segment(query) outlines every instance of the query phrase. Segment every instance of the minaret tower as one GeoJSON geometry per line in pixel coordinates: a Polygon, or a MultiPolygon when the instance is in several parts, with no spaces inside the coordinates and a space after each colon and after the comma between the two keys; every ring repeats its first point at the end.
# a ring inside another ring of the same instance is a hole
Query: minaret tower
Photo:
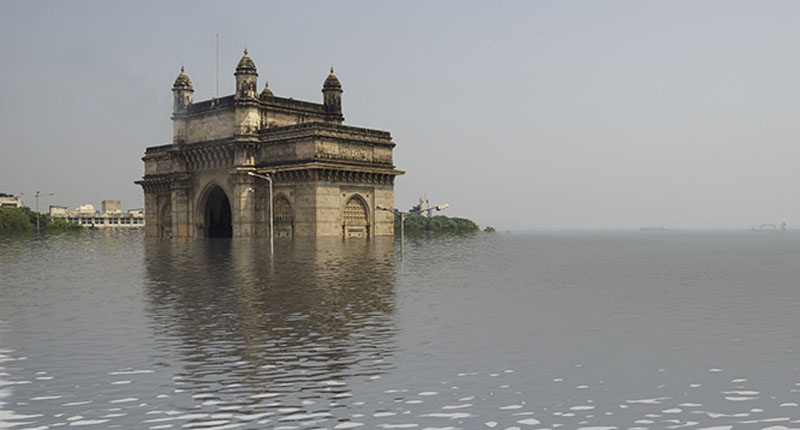
{"type": "Polygon", "coordinates": [[[237,66],[235,71],[236,83],[235,100],[252,99],[257,99],[257,86],[256,88],[258,74],[253,60],[249,56],[246,48],[243,55],[237,66]]]}
{"type": "Polygon", "coordinates": [[[181,143],[185,142],[188,123],[187,112],[189,107],[193,102],[193,87],[191,82],[182,65],[180,72],[175,81],[172,89],[174,102],[173,103],[173,143],[181,143]]]}
{"type": "Polygon", "coordinates": [[[340,124],[343,122],[344,118],[342,114],[341,98],[342,92],[343,94],[341,83],[334,73],[333,67],[331,67],[329,75],[324,82],[322,91],[323,95],[323,103],[326,114],[330,121],[340,124]]]}
{"type": "Polygon", "coordinates": [[[236,134],[240,136],[249,136],[250,139],[257,133],[261,126],[260,110],[258,100],[259,95],[256,88],[258,73],[253,61],[249,56],[246,48],[244,53],[237,66],[234,74],[236,79],[236,92],[234,96],[235,104],[235,119],[238,130],[236,134]]]}

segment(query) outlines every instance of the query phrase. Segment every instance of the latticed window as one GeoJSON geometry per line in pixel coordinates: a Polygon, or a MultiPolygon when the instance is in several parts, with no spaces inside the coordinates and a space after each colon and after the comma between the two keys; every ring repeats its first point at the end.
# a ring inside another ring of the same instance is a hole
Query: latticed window
{"type": "Polygon", "coordinates": [[[344,221],[346,225],[367,225],[368,221],[367,210],[362,200],[358,198],[351,198],[344,207],[344,221]]]}
{"type": "Polygon", "coordinates": [[[291,224],[293,220],[293,215],[291,206],[288,200],[285,197],[281,196],[274,201],[273,208],[275,216],[274,217],[274,222],[277,224],[291,224]]]}

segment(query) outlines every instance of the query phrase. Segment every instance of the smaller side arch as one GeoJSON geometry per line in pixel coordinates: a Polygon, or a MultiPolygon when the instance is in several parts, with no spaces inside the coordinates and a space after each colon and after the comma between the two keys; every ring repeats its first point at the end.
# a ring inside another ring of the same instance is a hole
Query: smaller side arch
{"type": "Polygon", "coordinates": [[[353,195],[346,202],[342,211],[342,218],[343,222],[342,229],[343,238],[356,237],[368,238],[370,235],[370,213],[366,202],[361,196],[353,195]]]}
{"type": "Polygon", "coordinates": [[[273,217],[275,237],[293,237],[294,231],[294,213],[292,205],[288,198],[285,195],[281,194],[274,199],[273,205],[274,217],[273,217]]]}
{"type": "Polygon", "coordinates": [[[163,238],[168,238],[172,237],[172,209],[171,198],[167,196],[161,206],[158,213],[158,219],[157,223],[158,227],[158,237],[163,238]]]}

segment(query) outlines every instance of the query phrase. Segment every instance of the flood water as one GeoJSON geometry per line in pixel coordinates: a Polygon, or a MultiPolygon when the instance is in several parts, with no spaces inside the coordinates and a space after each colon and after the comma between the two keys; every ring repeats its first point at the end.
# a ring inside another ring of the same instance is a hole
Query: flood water
{"type": "Polygon", "coordinates": [[[479,234],[471,237],[407,241],[405,259],[400,260],[399,243],[391,240],[276,241],[273,257],[266,242],[255,240],[148,240],[139,232],[84,231],[76,234],[0,237],[0,428],[25,429],[77,428],[104,429],[594,429],[800,429],[800,233],[709,232],[658,232],[479,234]]]}

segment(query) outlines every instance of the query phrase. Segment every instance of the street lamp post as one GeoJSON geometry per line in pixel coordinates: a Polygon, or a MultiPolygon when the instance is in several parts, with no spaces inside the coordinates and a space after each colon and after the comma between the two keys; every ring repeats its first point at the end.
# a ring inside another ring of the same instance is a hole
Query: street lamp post
{"type": "Polygon", "coordinates": [[[38,234],[40,231],[40,222],[39,217],[40,219],[39,208],[39,199],[40,191],[37,190],[35,194],[36,210],[36,229],[38,234]]]}
{"type": "MultiPolygon", "coordinates": [[[[381,210],[392,212],[395,215],[400,217],[401,231],[401,259],[404,259],[404,222],[407,217],[413,215],[417,215],[420,213],[403,212],[398,210],[394,210],[384,207],[380,205],[376,205],[376,209],[381,210]]],[[[449,204],[443,204],[427,209],[429,217],[433,211],[441,211],[449,207],[449,204]]]]}
{"type": "Polygon", "coordinates": [[[402,212],[397,210],[393,210],[380,205],[376,205],[376,209],[391,212],[395,215],[400,217],[401,223],[400,221],[401,227],[401,259],[404,260],[404,222],[407,217],[412,214],[406,212],[402,212]]]}
{"type": "Polygon", "coordinates": [[[273,185],[271,176],[265,175],[257,174],[253,172],[246,172],[251,176],[261,179],[267,180],[269,183],[269,228],[270,246],[270,250],[271,254],[274,254],[273,215],[273,185]]]}
{"type": "MultiPolygon", "coordinates": [[[[40,220],[39,205],[39,201],[40,191],[37,190],[35,194],[36,210],[36,228],[38,234],[40,231],[40,220]]],[[[49,197],[53,195],[53,193],[48,193],[49,197]]]]}

